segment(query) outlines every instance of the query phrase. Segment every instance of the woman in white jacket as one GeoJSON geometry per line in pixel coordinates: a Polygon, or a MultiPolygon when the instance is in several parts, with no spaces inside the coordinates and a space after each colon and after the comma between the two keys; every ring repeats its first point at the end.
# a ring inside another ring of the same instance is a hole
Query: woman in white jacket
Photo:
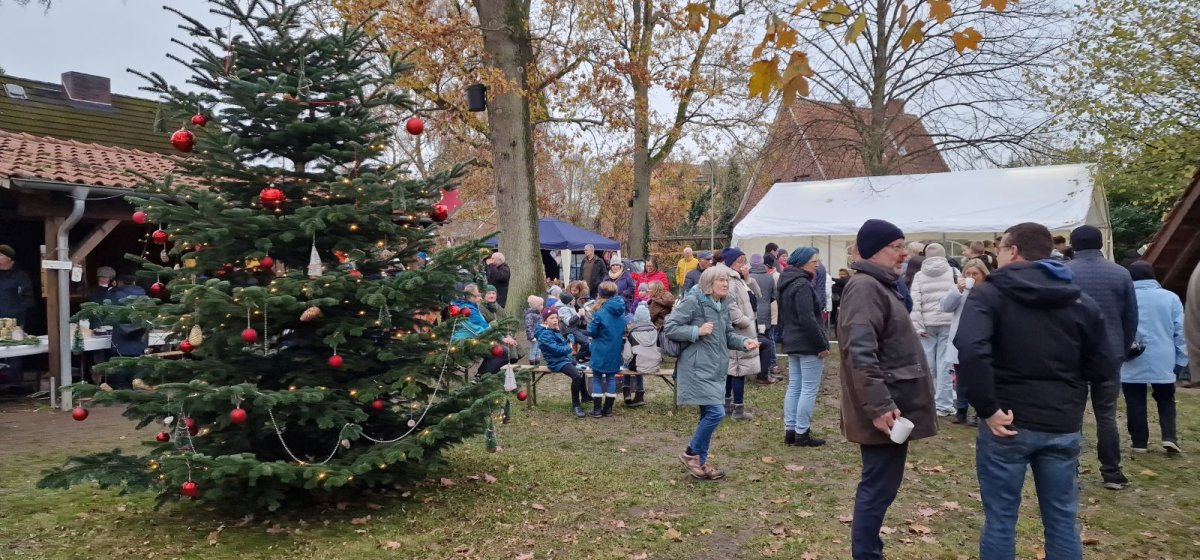
{"type": "Polygon", "coordinates": [[[913,305],[910,315],[915,329],[920,338],[930,368],[934,375],[935,387],[935,404],[939,416],[948,416],[954,413],[953,381],[950,363],[945,359],[951,344],[950,329],[953,315],[942,310],[941,303],[946,294],[953,290],[959,276],[946,259],[944,246],[932,242],[925,249],[925,257],[920,269],[913,278],[911,293],[913,305]]]}
{"type": "MultiPolygon", "coordinates": [[[[949,336],[951,342],[946,355],[946,361],[956,366],[958,362],[958,351],[953,343],[960,321],[966,300],[974,286],[985,281],[988,275],[988,268],[984,261],[977,259],[970,259],[964,264],[962,276],[957,283],[955,288],[946,293],[941,303],[942,311],[953,313],[949,336]]],[[[972,427],[978,426],[978,417],[974,416],[968,423],[967,416],[969,404],[966,397],[966,391],[960,376],[955,375],[956,384],[955,417],[952,423],[959,424],[967,423],[972,427]]]]}

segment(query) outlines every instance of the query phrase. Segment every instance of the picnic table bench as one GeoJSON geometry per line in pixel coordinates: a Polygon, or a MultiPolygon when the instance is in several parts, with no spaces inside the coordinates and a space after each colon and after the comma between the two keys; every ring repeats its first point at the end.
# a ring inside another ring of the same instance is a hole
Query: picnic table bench
{"type": "MultiPolygon", "coordinates": [[[[673,395],[672,404],[677,408],[676,400],[677,390],[674,377],[674,369],[661,369],[653,373],[638,373],[623,369],[617,375],[640,375],[648,377],[656,377],[663,380],[672,390],[673,395]]],[[[553,372],[545,365],[532,368],[529,386],[529,393],[528,406],[536,405],[537,399],[537,385],[546,375],[557,374],[561,372],[553,372]]],[[[580,372],[583,373],[585,382],[590,389],[589,379],[593,372],[590,368],[580,368],[580,372]]]]}

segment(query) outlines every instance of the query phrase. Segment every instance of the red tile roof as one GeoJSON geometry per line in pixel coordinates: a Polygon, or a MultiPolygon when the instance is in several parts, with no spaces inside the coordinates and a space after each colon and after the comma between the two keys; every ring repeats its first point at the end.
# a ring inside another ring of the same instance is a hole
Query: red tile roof
{"type": "Polygon", "coordinates": [[[176,157],[142,151],[27,134],[0,131],[0,179],[32,179],[77,184],[131,189],[142,184],[143,180],[130,172],[134,171],[153,177],[161,177],[176,170],[176,157]]]}
{"type": "MultiPolygon", "coordinates": [[[[839,104],[799,99],[790,108],[779,111],[759,160],[760,165],[734,223],[740,221],[766,194],[774,183],[859,177],[868,175],[859,152],[863,141],[855,125],[869,122],[871,117],[869,109],[858,107],[848,108],[839,104]]],[[[890,145],[885,147],[885,162],[889,174],[911,174],[946,172],[950,170],[918,117],[904,112],[904,103],[896,100],[888,106],[890,145]]]]}

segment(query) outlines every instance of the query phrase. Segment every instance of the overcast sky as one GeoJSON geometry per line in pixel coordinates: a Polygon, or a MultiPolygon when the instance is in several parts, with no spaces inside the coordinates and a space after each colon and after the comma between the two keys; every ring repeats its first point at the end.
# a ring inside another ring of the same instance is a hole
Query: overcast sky
{"type": "Polygon", "coordinates": [[[163,9],[162,5],[172,5],[208,24],[225,25],[207,12],[207,3],[195,0],[54,0],[48,13],[34,0],[22,8],[13,0],[0,0],[0,65],[8,75],[58,83],[63,72],[76,71],[111,78],[113,93],[149,97],[150,93],[137,90],[145,81],[127,72],[127,68],[163,74],[171,84],[182,87],[190,73],[187,68],[167,58],[166,53],[184,54],[182,48],[169,42],[172,37],[185,37],[186,33],[178,28],[181,18],[163,9]]]}

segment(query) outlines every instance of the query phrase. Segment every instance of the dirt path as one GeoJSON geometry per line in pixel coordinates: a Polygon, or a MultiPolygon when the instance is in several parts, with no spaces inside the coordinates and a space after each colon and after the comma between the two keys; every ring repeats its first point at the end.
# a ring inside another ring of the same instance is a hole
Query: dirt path
{"type": "Polygon", "coordinates": [[[130,449],[138,446],[141,440],[148,439],[146,431],[136,432],[134,422],[121,416],[121,408],[99,407],[89,409],[90,416],[83,422],[73,420],[70,413],[50,408],[47,402],[24,400],[0,403],[0,459],[24,454],[99,450],[119,447],[130,449]]]}

